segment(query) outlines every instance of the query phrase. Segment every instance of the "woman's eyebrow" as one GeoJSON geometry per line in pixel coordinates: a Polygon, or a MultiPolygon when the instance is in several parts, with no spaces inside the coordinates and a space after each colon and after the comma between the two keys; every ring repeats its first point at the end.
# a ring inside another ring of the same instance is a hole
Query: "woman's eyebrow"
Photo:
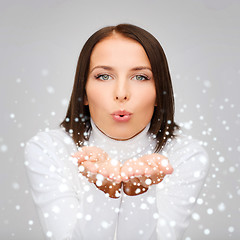
{"type": "MultiPolygon", "coordinates": [[[[131,69],[130,70],[130,71],[143,70],[147,69],[151,71],[152,71],[150,67],[144,66],[138,66],[136,67],[135,67],[131,69]]],[[[107,70],[114,70],[114,68],[110,66],[106,66],[100,65],[101,66],[96,66],[92,69],[90,73],[94,70],[98,68],[101,68],[107,70]]]]}

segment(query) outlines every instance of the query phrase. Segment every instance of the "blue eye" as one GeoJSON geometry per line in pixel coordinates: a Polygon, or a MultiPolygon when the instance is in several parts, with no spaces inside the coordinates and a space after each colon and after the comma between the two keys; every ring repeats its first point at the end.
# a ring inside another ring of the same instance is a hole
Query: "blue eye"
{"type": "Polygon", "coordinates": [[[94,77],[97,79],[104,80],[109,80],[110,78],[110,76],[106,74],[100,74],[94,77]]]}
{"type": "Polygon", "coordinates": [[[145,80],[149,80],[149,78],[143,75],[136,75],[135,78],[136,76],[136,80],[142,81],[145,80]]]}

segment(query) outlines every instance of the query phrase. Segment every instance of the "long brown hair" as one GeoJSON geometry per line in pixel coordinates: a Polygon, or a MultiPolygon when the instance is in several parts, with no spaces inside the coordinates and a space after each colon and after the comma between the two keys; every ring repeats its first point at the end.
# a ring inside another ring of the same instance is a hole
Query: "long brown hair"
{"type": "Polygon", "coordinates": [[[93,48],[97,43],[107,37],[111,36],[114,32],[120,34],[125,37],[135,40],[142,45],[149,59],[151,66],[156,89],[156,100],[157,106],[155,106],[154,112],[151,121],[149,131],[157,141],[155,152],[159,151],[166,143],[169,140],[175,137],[174,132],[175,128],[179,128],[177,124],[174,121],[174,101],[172,85],[167,60],[164,52],[160,44],[155,37],[145,30],[132,24],[120,24],[116,26],[108,26],[101,29],[96,32],[87,40],[82,49],[78,61],[76,71],[74,84],[70,101],[65,119],[60,125],[65,128],[65,131],[68,132],[73,139],[77,146],[82,146],[89,138],[91,130],[89,107],[84,104],[84,99],[86,95],[85,88],[88,76],[90,59],[93,48]]]}

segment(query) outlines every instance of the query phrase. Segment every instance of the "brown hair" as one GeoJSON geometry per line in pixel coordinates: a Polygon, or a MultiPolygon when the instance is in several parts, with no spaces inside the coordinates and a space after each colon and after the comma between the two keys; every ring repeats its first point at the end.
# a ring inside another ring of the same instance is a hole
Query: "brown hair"
{"type": "Polygon", "coordinates": [[[101,29],[94,33],[85,43],[80,54],[77,65],[74,84],[70,101],[65,119],[60,125],[68,132],[78,146],[82,146],[84,142],[88,140],[91,132],[90,115],[88,106],[84,105],[84,98],[86,94],[85,89],[86,83],[88,76],[90,59],[93,48],[97,43],[107,37],[111,36],[114,32],[120,34],[125,37],[135,40],[142,45],[149,59],[151,66],[156,88],[156,100],[157,106],[155,106],[154,112],[151,121],[149,131],[157,141],[155,151],[159,151],[166,143],[169,140],[174,137],[174,129],[179,127],[174,121],[174,101],[172,85],[166,57],[160,44],[155,37],[145,30],[132,24],[120,24],[116,26],[108,26],[101,29]]]}

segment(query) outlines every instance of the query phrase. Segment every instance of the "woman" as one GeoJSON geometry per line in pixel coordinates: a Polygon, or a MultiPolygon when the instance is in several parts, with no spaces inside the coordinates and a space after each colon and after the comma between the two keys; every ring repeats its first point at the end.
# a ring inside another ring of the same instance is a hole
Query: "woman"
{"type": "Polygon", "coordinates": [[[32,190],[33,198],[36,204],[42,225],[47,237],[54,239],[167,239],[180,239],[189,223],[189,219],[197,198],[205,179],[209,165],[206,153],[196,141],[183,135],[174,121],[174,104],[171,80],[165,55],[158,41],[148,32],[136,26],[128,24],[120,24],[116,26],[102,28],[91,36],[84,45],[79,58],[76,72],[75,81],[67,114],[59,129],[39,133],[27,143],[25,154],[28,163],[27,168],[32,190]]]}

